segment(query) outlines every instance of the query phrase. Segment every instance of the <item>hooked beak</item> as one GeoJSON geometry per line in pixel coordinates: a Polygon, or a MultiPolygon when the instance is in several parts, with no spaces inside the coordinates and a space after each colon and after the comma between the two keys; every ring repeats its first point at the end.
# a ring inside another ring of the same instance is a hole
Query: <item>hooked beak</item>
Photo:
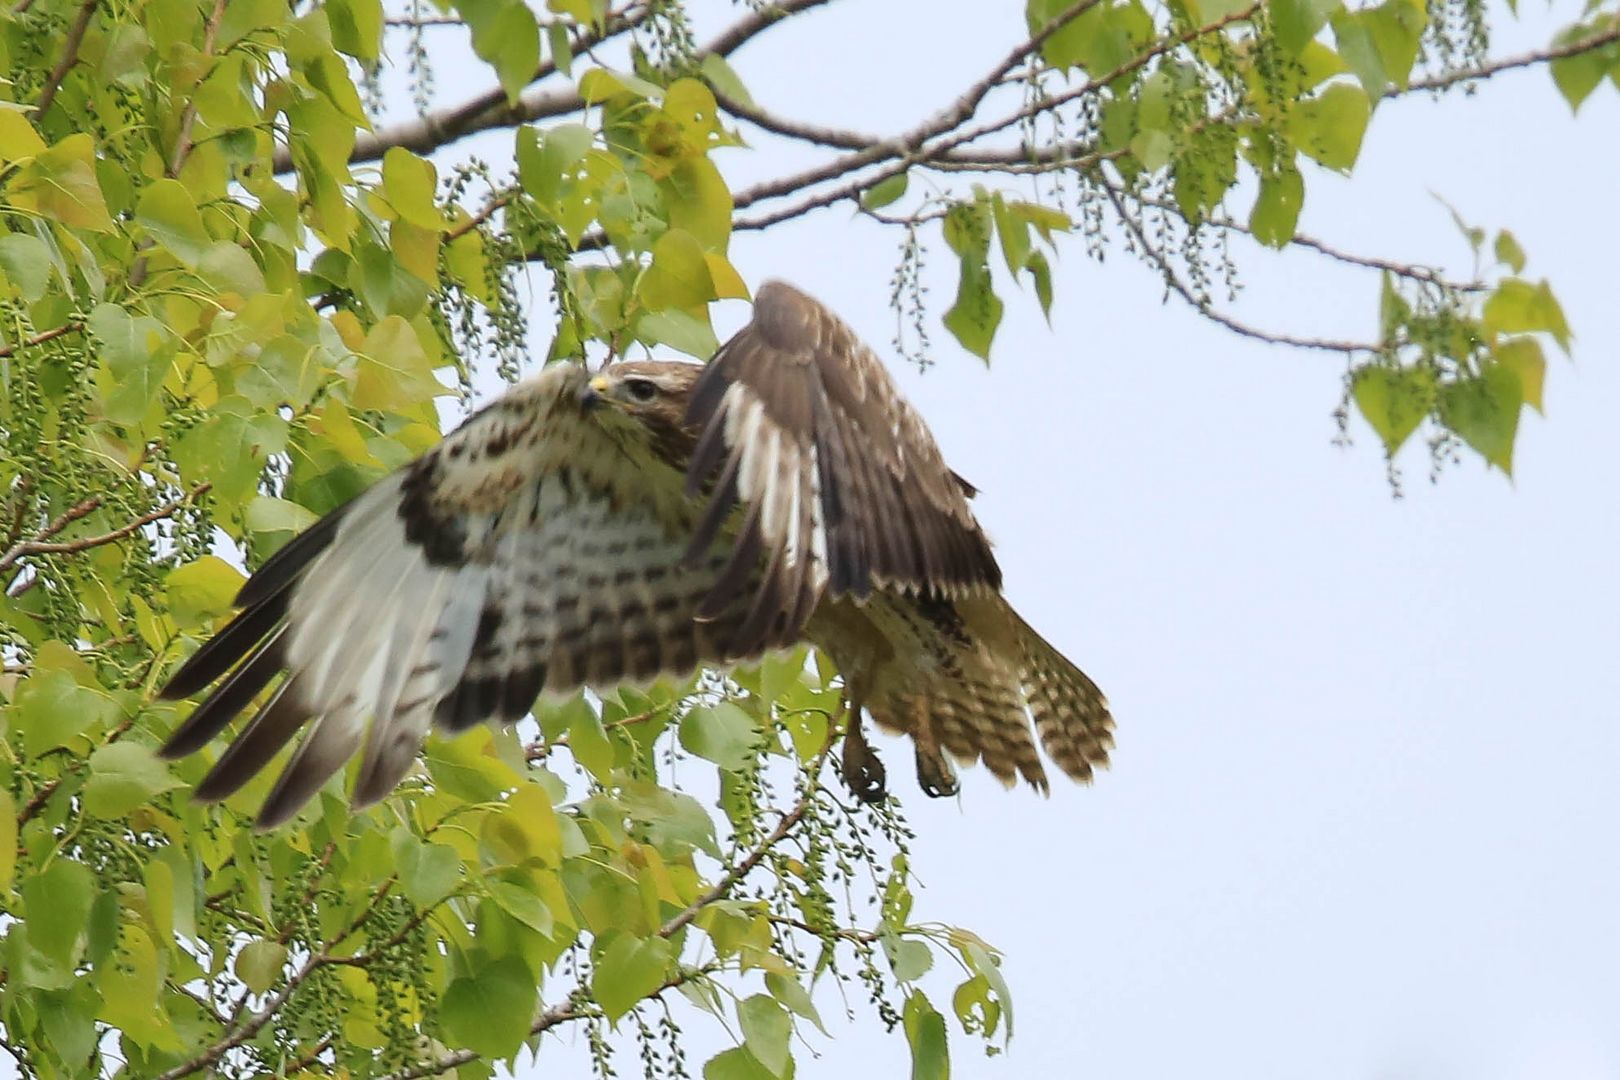
{"type": "Polygon", "coordinates": [[[603,376],[599,375],[594,377],[579,391],[578,400],[582,411],[589,411],[603,402],[609,387],[609,381],[603,376]]]}

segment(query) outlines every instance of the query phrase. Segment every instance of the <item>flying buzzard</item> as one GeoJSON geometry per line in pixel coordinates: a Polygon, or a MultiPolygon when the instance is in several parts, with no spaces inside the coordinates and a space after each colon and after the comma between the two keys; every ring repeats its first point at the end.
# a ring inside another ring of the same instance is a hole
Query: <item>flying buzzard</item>
{"type": "Polygon", "coordinates": [[[224,799],[266,766],[307,722],[308,729],[257,817],[261,828],[285,822],[358,751],[362,759],[352,799],[360,807],[384,798],[409,770],[430,727],[456,732],[486,720],[517,721],[541,694],[561,696],[746,660],[806,640],[828,654],[843,675],[848,713],[842,765],[846,781],[864,799],[882,798],[885,774],[860,732],[862,707],[881,728],[913,737],[920,785],[932,796],[954,793],[956,777],[942,750],[964,764],[979,760],[1009,787],[1018,775],[1043,792],[1048,786],[1029,723],[1057,768],[1081,782],[1106,762],[1113,723],[1098,687],[1022,621],[1000,594],[1001,573],[968,503],[975,490],[947,467],[925,423],[900,396],[878,357],[833,313],[789,285],[770,281],[759,290],[751,321],[705,365],[658,361],[615,362],[593,375],[577,364],[553,364],[478,413],[436,447],[323,519],[275,553],[239,592],[237,616],[175,672],[162,695],[185,698],[224,678],[162,747],[170,759],[198,751],[284,672],[285,676],[197,788],[199,799],[224,799]]]}

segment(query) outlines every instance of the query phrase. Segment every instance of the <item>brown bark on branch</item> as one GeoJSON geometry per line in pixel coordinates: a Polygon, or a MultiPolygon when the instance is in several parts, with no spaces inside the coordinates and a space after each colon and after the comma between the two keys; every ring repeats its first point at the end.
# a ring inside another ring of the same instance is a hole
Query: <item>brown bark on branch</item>
{"type": "Polygon", "coordinates": [[[1506,71],[1543,64],[1584,54],[1620,41],[1620,14],[1611,19],[1609,28],[1584,38],[1558,46],[1532,51],[1486,63],[1474,68],[1464,69],[1410,82],[1404,87],[1391,86],[1384,91],[1384,98],[1393,98],[1420,91],[1439,91],[1455,86],[1485,80],[1506,71]]]}
{"type": "Polygon", "coordinates": [[[37,103],[32,112],[32,117],[36,122],[48,111],[56,96],[64,79],[77,60],[79,50],[97,4],[97,0],[84,0],[70,29],[63,47],[63,51],[56,65],[49,74],[37,103]]]}
{"type": "Polygon", "coordinates": [[[31,539],[15,544],[0,557],[0,574],[8,571],[24,558],[44,554],[72,554],[125,539],[146,525],[170,516],[180,507],[211,487],[210,483],[201,483],[186,494],[107,533],[65,542],[51,542],[47,538],[58,533],[69,524],[86,516],[102,504],[101,497],[93,497],[82,502],[52,521],[31,539]]]}
{"type": "MultiPolygon", "coordinates": [[[[372,133],[362,133],[349,159],[352,164],[380,159],[388,149],[397,146],[425,154],[482,131],[510,127],[540,119],[571,114],[585,108],[586,103],[574,87],[528,91],[515,104],[509,104],[503,89],[496,87],[455,106],[372,133]]],[[[831,0],[781,0],[739,20],[697,52],[698,59],[708,55],[727,56],[770,27],[796,14],[826,4],[831,0]]],[[[575,52],[581,52],[628,31],[650,17],[651,6],[632,5],[609,19],[605,31],[586,34],[575,45],[575,52]]],[[[290,149],[278,148],[272,162],[277,175],[293,170],[290,149]]],[[[531,83],[542,81],[556,72],[553,60],[542,63],[531,83]]]]}

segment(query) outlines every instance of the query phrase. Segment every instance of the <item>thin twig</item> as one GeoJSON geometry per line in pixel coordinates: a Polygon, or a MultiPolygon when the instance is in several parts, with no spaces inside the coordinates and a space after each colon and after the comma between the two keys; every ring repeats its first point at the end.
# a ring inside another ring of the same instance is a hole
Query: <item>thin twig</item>
{"type": "Polygon", "coordinates": [[[39,333],[13,346],[6,346],[0,347],[0,358],[5,358],[14,355],[17,350],[33,347],[84,329],[84,323],[75,321],[39,333]]]}
{"type": "Polygon", "coordinates": [[[658,937],[668,938],[691,922],[706,906],[722,898],[740,881],[750,873],[773,847],[788,835],[806,813],[813,797],[813,789],[803,796],[793,808],[786,813],[773,831],[741,860],[732,866],[717,882],[664,924],[658,931],[658,937]]]}
{"type": "MultiPolygon", "coordinates": [[[[587,104],[575,88],[526,93],[514,104],[509,104],[504,89],[496,87],[449,108],[371,133],[361,133],[349,158],[350,164],[379,160],[388,149],[398,146],[425,154],[479,132],[577,112],[587,104]]],[[[781,0],[743,17],[695,53],[696,60],[711,55],[725,57],[777,23],[832,0],[781,0]]],[[[651,14],[651,5],[631,5],[605,22],[603,30],[585,34],[574,44],[575,53],[584,52],[643,23],[651,14]]],[[[289,148],[278,147],[272,163],[276,174],[292,171],[294,164],[289,148]]],[[[555,73],[554,61],[543,61],[531,81],[531,85],[555,73]]]]}
{"type": "MultiPolygon", "coordinates": [[[[168,165],[168,174],[172,179],[178,176],[193,147],[191,136],[197,113],[197,95],[191,95],[186,101],[181,113],[175,142],[168,165]]],[[[212,56],[228,0],[215,0],[214,7],[204,28],[204,38],[201,51],[204,57],[212,56]]]]}
{"type": "Polygon", "coordinates": [[[83,517],[100,505],[100,497],[85,500],[48,525],[34,539],[17,543],[0,558],[0,573],[7,571],[21,559],[32,555],[76,553],[125,539],[144,526],[171,515],[182,506],[210,488],[212,484],[205,482],[194,487],[187,493],[107,533],[65,542],[50,542],[43,538],[53,535],[70,522],[83,517]]]}
{"type": "Polygon", "coordinates": [[[1476,68],[1464,69],[1410,82],[1404,88],[1392,85],[1385,89],[1383,97],[1393,98],[1419,91],[1448,89],[1452,86],[1486,80],[1499,73],[1568,58],[1590,52],[1620,40],[1620,13],[1612,17],[1610,27],[1591,36],[1561,45],[1528,52],[1485,63],[1476,68]]]}
{"type": "Polygon", "coordinates": [[[32,119],[38,121],[50,108],[67,74],[77,61],[78,53],[90,21],[93,16],[98,0],[84,0],[70,29],[59,60],[48,76],[40,97],[32,113],[32,119]]]}
{"type": "Polygon", "coordinates": [[[1167,287],[1201,315],[1241,336],[1278,345],[1351,354],[1377,351],[1377,345],[1353,341],[1298,337],[1290,334],[1268,331],[1250,325],[1220,311],[1194,293],[1175,271],[1167,258],[1152,244],[1138,220],[1127,211],[1120,193],[1113,185],[1105,184],[1104,189],[1123,224],[1152,263],[1159,269],[1167,287]]]}
{"type": "Polygon", "coordinates": [[[103,501],[102,496],[92,496],[83,500],[43,526],[31,540],[15,543],[0,559],[0,574],[9,569],[18,559],[28,554],[29,545],[40,543],[59,533],[70,524],[87,516],[99,507],[103,501]]]}
{"type": "MultiPolygon", "coordinates": [[[[495,87],[457,105],[429,113],[411,121],[372,132],[361,132],[348,161],[358,163],[380,159],[387,150],[397,146],[425,154],[476,132],[497,127],[505,127],[576,110],[584,105],[575,89],[547,94],[524,94],[516,104],[509,104],[504,87],[495,87]]],[[[577,55],[636,28],[653,14],[651,4],[633,3],[608,16],[600,28],[585,30],[571,42],[571,50],[577,55]]],[[[290,146],[278,146],[273,157],[273,171],[279,175],[295,168],[290,146]]],[[[530,86],[556,73],[555,57],[542,61],[529,81],[530,86]]]]}

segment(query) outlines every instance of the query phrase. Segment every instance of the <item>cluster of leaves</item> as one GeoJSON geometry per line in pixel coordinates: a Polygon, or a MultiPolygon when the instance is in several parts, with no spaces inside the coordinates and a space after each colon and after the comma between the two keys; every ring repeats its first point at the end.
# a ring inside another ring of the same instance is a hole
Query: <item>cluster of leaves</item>
{"type": "MultiPolygon", "coordinates": [[[[0,1039],[26,1076],[300,1073],[484,1075],[561,1024],[586,1025],[606,1074],[610,1028],[646,1033],[675,991],[739,1028],[742,1042],[705,1066],[709,1077],[789,1076],[796,1027],[821,1024],[810,991],[818,976],[865,982],[880,1016],[907,1031],[929,1076],[945,1071],[944,1021],[917,983],[942,950],[964,965],[955,1005],[968,1031],[998,1041],[1011,1027],[995,953],[968,932],[912,923],[903,829],[891,811],[853,810],[824,781],[836,691],[798,655],[734,684],[691,685],[594,705],[578,700],[539,711],[539,738],[487,733],[430,747],[424,773],[382,811],[352,816],[335,787],[291,828],[257,836],[245,824],[257,787],[218,809],[188,801],[206,760],[164,765],[151,754],[185,708],[152,701],[162,674],[224,619],[243,576],[220,546],[239,546],[250,563],[437,439],[446,371],[464,382],[481,332],[521,349],[510,276],[535,253],[551,266],[560,319],[551,354],[659,343],[703,357],[715,347],[708,302],[747,291],[726,257],[733,203],[709,152],[732,143],[706,84],[643,65],[640,74],[575,71],[601,122],[516,131],[516,175],[469,207],[465,177],[446,184],[423,155],[393,146],[370,168],[350,167],[357,140],[373,126],[356,79],[379,59],[383,9],[364,0],[293,9],[280,2],[167,0],[128,9],[37,0],[12,13],[1,39],[16,101],[0,109],[0,376],[7,382],[0,477],[6,529],[0,797],[0,1039]],[[719,816],[666,784],[696,758],[719,766],[719,816]]],[[[574,40],[599,32],[610,15],[601,4],[556,2],[545,27],[518,2],[465,7],[475,46],[513,98],[539,69],[542,37],[565,72],[574,40]]],[[[676,1014],[667,1012],[642,1053],[685,1075],[676,1014]]]]}
{"type": "MultiPolygon", "coordinates": [[[[911,259],[917,223],[937,219],[959,266],[958,292],[943,322],[966,349],[987,360],[1004,309],[986,255],[998,237],[1009,281],[1028,275],[1043,311],[1052,303],[1051,265],[1046,251],[1031,247],[1032,227],[1049,249],[1054,233],[1080,228],[1100,257],[1109,221],[1176,294],[1225,327],[1264,340],[1345,354],[1349,394],[1393,457],[1422,420],[1430,422],[1437,457],[1460,441],[1492,465],[1511,471],[1513,441],[1522,407],[1540,408],[1544,336],[1568,352],[1570,332],[1548,283],[1523,279],[1524,255],[1508,232],[1499,234],[1491,278],[1452,283],[1432,268],[1343,254],[1297,233],[1311,170],[1351,174],[1376,105],[1419,88],[1460,84],[1483,62],[1485,31],[1477,5],[1438,5],[1396,0],[1353,9],[1338,0],[1225,0],[1152,5],[1139,0],[1031,0],[1025,13],[1037,51],[1027,58],[1028,107],[1014,114],[1024,134],[1023,159],[1005,166],[1053,181],[1044,202],[1017,201],[979,185],[956,196],[931,189],[920,205],[897,217],[892,207],[908,193],[908,171],[991,168],[995,154],[973,155],[974,138],[1012,122],[994,122],[954,134],[875,176],[860,196],[862,208],[880,220],[907,225],[906,251],[911,259]],[[1236,287],[1225,237],[1234,231],[1267,248],[1303,247],[1383,273],[1379,335],[1358,342],[1304,338],[1247,326],[1219,310],[1212,287],[1219,278],[1236,287]],[[1232,211],[1236,200],[1246,199],[1247,214],[1232,211]]],[[[1554,77],[1575,108],[1607,77],[1620,84],[1620,37],[1610,13],[1562,32],[1548,58],[1554,77]]],[[[1476,254],[1484,235],[1468,230],[1476,254]]]]}

